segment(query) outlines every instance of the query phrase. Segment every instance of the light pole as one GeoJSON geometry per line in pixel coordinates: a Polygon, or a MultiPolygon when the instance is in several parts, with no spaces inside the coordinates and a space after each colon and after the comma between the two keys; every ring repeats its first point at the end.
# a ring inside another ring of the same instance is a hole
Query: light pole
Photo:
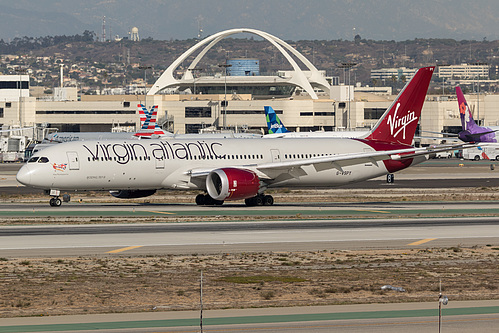
{"type": "Polygon", "coordinates": [[[445,78],[443,73],[441,73],[441,67],[447,67],[451,65],[447,64],[442,64],[444,63],[438,64],[438,59],[437,61],[437,66],[439,69],[439,76],[442,80],[442,96],[444,96],[445,92],[445,78]]]}
{"type": "Polygon", "coordinates": [[[144,102],[144,106],[147,108],[146,98],[147,98],[146,86],[147,82],[146,79],[146,75],[147,69],[151,69],[153,67],[149,66],[141,66],[137,67],[140,69],[144,69],[144,98],[145,98],[144,102]]]}
{"type": "Polygon", "coordinates": [[[448,297],[444,295],[442,295],[441,281],[440,279],[439,288],[440,290],[438,299],[439,305],[439,312],[438,331],[439,333],[441,332],[442,320],[442,304],[445,305],[449,304],[448,303],[448,297]]]}
{"type": "Polygon", "coordinates": [[[349,62],[345,63],[342,63],[339,67],[338,65],[339,68],[348,69],[348,87],[347,85],[348,91],[348,100],[347,119],[347,126],[349,130],[351,128],[350,119],[350,98],[351,100],[350,93],[350,69],[355,66],[357,65],[357,63],[349,62]]]}
{"type": "Polygon", "coordinates": [[[337,131],[336,122],[336,102],[333,102],[332,104],[333,108],[334,112],[333,110],[334,122],[334,131],[337,131]]]}
{"type": "Polygon", "coordinates": [[[19,113],[19,125],[21,129],[23,127],[22,120],[22,110],[21,106],[22,100],[22,74],[24,74],[26,73],[26,69],[22,68],[15,68],[15,71],[18,72],[19,76],[19,99],[18,103],[19,113]]]}
{"type": "Polygon", "coordinates": [[[225,75],[224,76],[224,100],[222,104],[223,108],[223,129],[227,128],[226,127],[226,117],[227,97],[227,93],[226,95],[227,87],[226,81],[227,75],[227,68],[233,66],[230,64],[224,63],[226,64],[219,64],[218,66],[222,68],[224,68],[225,75]]]}
{"type": "MultiPolygon", "coordinates": [[[[478,68],[477,81],[477,118],[480,126],[481,124],[481,122],[479,112],[479,107],[480,89],[480,74],[481,68],[478,68]]],[[[472,65],[480,66],[485,65],[487,65],[487,63],[483,62],[475,62],[477,63],[472,63],[472,65]]]]}

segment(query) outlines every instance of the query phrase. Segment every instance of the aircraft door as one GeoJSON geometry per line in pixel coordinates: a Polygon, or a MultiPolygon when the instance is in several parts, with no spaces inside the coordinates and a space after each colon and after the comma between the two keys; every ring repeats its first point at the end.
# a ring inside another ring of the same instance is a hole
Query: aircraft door
{"type": "Polygon", "coordinates": [[[155,161],[155,165],[156,169],[164,169],[165,167],[165,158],[162,157],[161,159],[155,158],[154,157],[155,161]]]}
{"type": "Polygon", "coordinates": [[[279,150],[275,149],[271,149],[271,152],[272,162],[279,162],[281,161],[280,157],[280,153],[279,150]]]}
{"type": "Polygon", "coordinates": [[[69,165],[69,170],[79,170],[79,161],[77,152],[67,152],[68,161],[69,165]]]}

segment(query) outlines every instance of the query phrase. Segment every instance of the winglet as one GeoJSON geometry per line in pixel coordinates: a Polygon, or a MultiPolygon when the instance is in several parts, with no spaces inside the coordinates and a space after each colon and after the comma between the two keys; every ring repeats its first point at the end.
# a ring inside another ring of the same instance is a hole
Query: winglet
{"type": "Polygon", "coordinates": [[[389,108],[385,112],[373,129],[365,139],[372,140],[411,145],[421,114],[422,108],[435,66],[419,69],[411,80],[403,89],[389,108]]]}
{"type": "Polygon", "coordinates": [[[264,107],[269,134],[280,133],[284,133],[289,132],[279,118],[271,106],[264,106],[264,107]]]}

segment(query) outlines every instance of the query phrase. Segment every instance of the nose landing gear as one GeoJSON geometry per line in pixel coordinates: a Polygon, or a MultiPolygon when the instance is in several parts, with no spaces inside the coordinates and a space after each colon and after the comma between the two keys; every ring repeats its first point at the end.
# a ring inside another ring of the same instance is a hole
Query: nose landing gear
{"type": "Polygon", "coordinates": [[[50,206],[54,207],[58,207],[62,205],[62,202],[60,198],[58,197],[54,197],[52,198],[51,198],[49,202],[50,204],[50,206]]]}
{"type": "Polygon", "coordinates": [[[68,194],[64,194],[62,197],[62,201],[59,197],[60,195],[60,191],[58,190],[51,190],[46,192],[52,197],[49,202],[50,206],[54,207],[58,207],[61,206],[63,201],[65,202],[69,202],[70,200],[70,195],[68,194]]]}

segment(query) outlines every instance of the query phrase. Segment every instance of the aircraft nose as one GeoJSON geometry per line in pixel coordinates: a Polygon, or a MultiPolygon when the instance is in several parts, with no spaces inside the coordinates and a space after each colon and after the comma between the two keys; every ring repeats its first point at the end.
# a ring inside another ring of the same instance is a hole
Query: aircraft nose
{"type": "Polygon", "coordinates": [[[24,165],[18,172],[16,176],[17,181],[20,183],[24,185],[29,185],[31,182],[31,172],[28,166],[29,165],[24,165]]]}

